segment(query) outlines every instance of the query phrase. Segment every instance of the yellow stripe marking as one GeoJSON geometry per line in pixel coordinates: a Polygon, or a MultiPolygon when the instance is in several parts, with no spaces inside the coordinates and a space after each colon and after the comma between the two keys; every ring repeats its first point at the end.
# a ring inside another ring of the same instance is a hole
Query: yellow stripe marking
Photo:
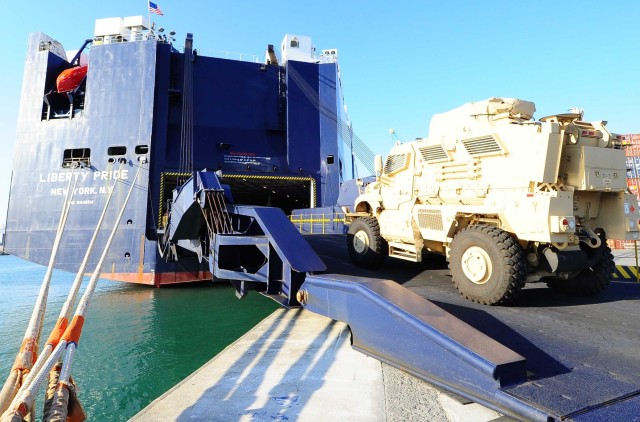
{"type": "Polygon", "coordinates": [[[345,218],[338,218],[332,219],[328,218],[320,219],[297,219],[292,217],[290,220],[295,223],[318,223],[339,222],[345,222],[345,218]]]}
{"type": "MultiPolygon", "coordinates": [[[[311,191],[312,200],[309,208],[315,208],[317,201],[317,193],[316,180],[311,177],[289,176],[250,175],[236,174],[223,174],[222,179],[228,178],[243,179],[281,180],[294,181],[307,181],[311,183],[311,191]]],[[[191,176],[191,173],[166,172],[162,172],[160,180],[159,211],[159,218],[162,218],[164,207],[164,185],[166,176],[172,176],[176,177],[185,176],[191,176]]]]}
{"type": "Polygon", "coordinates": [[[638,273],[636,268],[634,267],[627,267],[627,271],[628,270],[633,274],[634,278],[638,278],[638,273]]]}
{"type": "Polygon", "coordinates": [[[289,176],[279,176],[257,175],[230,174],[229,174],[223,174],[222,179],[228,178],[245,179],[277,180],[300,181],[307,181],[311,183],[311,201],[310,208],[315,208],[317,201],[317,193],[316,180],[311,177],[289,176]]]}
{"type": "Polygon", "coordinates": [[[619,271],[623,278],[631,278],[627,272],[625,271],[624,267],[620,266],[616,266],[617,270],[619,271]]]}

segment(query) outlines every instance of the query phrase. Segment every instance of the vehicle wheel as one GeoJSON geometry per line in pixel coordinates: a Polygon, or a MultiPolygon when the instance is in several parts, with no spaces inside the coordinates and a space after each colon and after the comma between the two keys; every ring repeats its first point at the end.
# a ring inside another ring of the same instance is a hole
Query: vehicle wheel
{"type": "Polygon", "coordinates": [[[388,254],[388,247],[387,243],[381,236],[378,221],[373,217],[361,217],[356,219],[350,224],[347,239],[349,255],[354,263],[359,266],[365,268],[376,268],[380,266],[388,254]]]}
{"type": "Polygon", "coordinates": [[[547,286],[558,292],[576,296],[591,296],[596,294],[605,289],[610,283],[615,267],[614,257],[608,245],[604,241],[602,247],[602,256],[595,266],[584,269],[577,276],[567,279],[562,279],[558,277],[550,277],[546,279],[547,286]]]}
{"type": "Polygon", "coordinates": [[[455,236],[450,246],[450,255],[449,266],[455,286],[466,299],[479,303],[489,305],[505,305],[513,302],[519,295],[525,283],[527,274],[526,267],[526,258],[523,250],[519,243],[506,232],[496,227],[485,225],[473,225],[465,228],[455,236]]]}

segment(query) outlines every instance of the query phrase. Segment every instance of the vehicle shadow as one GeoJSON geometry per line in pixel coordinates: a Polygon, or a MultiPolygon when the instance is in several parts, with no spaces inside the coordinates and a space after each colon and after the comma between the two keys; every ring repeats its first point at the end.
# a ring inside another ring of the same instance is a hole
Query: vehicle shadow
{"type": "Polygon", "coordinates": [[[609,286],[599,293],[593,296],[584,297],[571,295],[557,292],[542,283],[530,285],[523,289],[521,295],[512,306],[523,308],[543,307],[547,308],[599,304],[640,299],[640,283],[625,281],[612,281],[609,286]]]}
{"type": "MultiPolygon", "coordinates": [[[[357,267],[352,263],[347,251],[345,235],[309,235],[305,238],[327,266],[327,273],[382,279],[389,279],[401,284],[414,280],[418,283],[436,287],[438,291],[433,293],[438,300],[446,299],[458,303],[455,298],[459,298],[461,304],[466,302],[460,297],[452,283],[448,269],[448,264],[444,256],[437,254],[423,254],[423,261],[419,263],[404,261],[399,259],[387,258],[382,266],[376,269],[368,269],[357,267]]],[[[510,306],[523,308],[575,306],[640,299],[640,284],[633,281],[616,281],[611,282],[610,286],[595,296],[585,297],[572,296],[558,292],[546,287],[545,283],[538,283],[528,284],[522,292],[520,297],[510,306]]]]}
{"type": "Polygon", "coordinates": [[[354,265],[349,257],[346,245],[346,237],[342,235],[310,235],[304,237],[327,266],[326,272],[354,276],[393,280],[401,285],[415,278],[427,270],[448,270],[448,265],[443,256],[434,254],[424,254],[422,262],[418,263],[390,258],[386,259],[381,267],[374,269],[366,269],[354,265]]]}
{"type": "Polygon", "coordinates": [[[527,359],[527,369],[529,379],[539,379],[551,377],[561,374],[572,372],[571,370],[548,354],[519,333],[494,316],[484,310],[474,308],[450,303],[435,301],[431,301],[435,304],[459,319],[472,326],[479,331],[497,341],[527,359]]]}

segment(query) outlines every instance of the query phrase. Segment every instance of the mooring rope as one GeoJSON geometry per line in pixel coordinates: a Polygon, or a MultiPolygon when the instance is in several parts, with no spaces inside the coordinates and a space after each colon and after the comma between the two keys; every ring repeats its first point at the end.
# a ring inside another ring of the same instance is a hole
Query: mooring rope
{"type": "MultiPolygon", "coordinates": [[[[118,180],[115,178],[107,197],[100,217],[86,251],[85,255],[77,272],[74,281],[67,297],[61,309],[57,322],[52,330],[43,350],[38,357],[27,377],[16,395],[19,396],[32,381],[35,375],[39,372],[54,349],[67,328],[69,319],[82,282],[89,258],[93,249],[101,227],[104,220],[118,180]]],[[[120,174],[124,163],[120,163],[120,174]]]]}
{"type": "Polygon", "coordinates": [[[142,166],[139,166],[137,171],[125,200],[115,222],[102,254],[83,295],[79,303],[72,321],[62,338],[62,342],[66,342],[66,352],[61,370],[57,389],[53,397],[53,402],[51,408],[51,412],[54,417],[44,422],[65,422],[67,417],[67,409],[69,401],[70,385],[70,376],[76,350],[82,333],[82,329],[89,304],[96,287],[101,271],[103,265],[119,224],[125,211],[126,206],[132,194],[138,176],[142,166]]]}
{"type": "Polygon", "coordinates": [[[59,379],[62,363],[57,362],[49,375],[49,381],[46,392],[42,421],[49,421],[76,422],[81,422],[87,419],[86,413],[78,399],[75,384],[70,377],[68,390],[64,390],[62,395],[58,397],[58,401],[54,400],[59,384],[59,379]]]}
{"type": "MultiPolygon", "coordinates": [[[[121,209],[115,221],[109,237],[103,251],[71,322],[66,328],[58,343],[38,372],[31,381],[13,401],[6,412],[2,416],[0,422],[19,421],[32,411],[35,396],[43,385],[50,373],[66,348],[67,352],[62,369],[63,374],[67,366],[66,376],[61,374],[56,392],[62,388],[68,390],[70,367],[81,334],[85,316],[91,298],[95,290],[105,259],[134,188],[142,166],[139,166],[121,209]]],[[[56,400],[54,395],[54,402],[49,410],[50,415],[58,415],[57,410],[53,410],[56,400]]]]}
{"type": "Polygon", "coordinates": [[[11,371],[0,393],[0,414],[4,413],[16,396],[24,381],[25,376],[30,372],[37,360],[38,344],[42,329],[51,278],[56,257],[64,230],[78,178],[74,177],[75,167],[72,171],[62,209],[60,218],[49,261],[29,323],[25,333],[21,347],[15,360],[11,371]]]}

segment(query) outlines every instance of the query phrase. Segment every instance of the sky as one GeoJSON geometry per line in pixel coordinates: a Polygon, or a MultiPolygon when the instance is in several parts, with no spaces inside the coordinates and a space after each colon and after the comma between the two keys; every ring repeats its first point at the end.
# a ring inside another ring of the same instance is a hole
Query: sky
{"type": "MultiPolygon", "coordinates": [[[[338,48],[344,96],[355,133],[377,154],[385,155],[393,144],[389,128],[403,141],[426,137],[431,116],[457,107],[467,102],[496,97],[514,97],[536,102],[536,118],[564,112],[573,107],[584,108],[586,121],[606,120],[610,131],[621,134],[640,133],[640,1],[591,1],[567,2],[541,0],[534,2],[453,0],[449,1],[277,0],[193,1],[157,0],[165,16],[151,16],[159,26],[176,31],[176,45],[182,45],[187,32],[193,33],[195,49],[237,52],[263,57],[267,44],[279,45],[285,33],[311,36],[317,50],[338,48]]],[[[37,0],[28,3],[0,0],[0,15],[4,36],[0,68],[0,229],[5,223],[28,32],[43,32],[62,43],[66,50],[78,49],[86,38],[92,38],[95,19],[148,14],[145,0],[80,1],[48,2],[37,0]]]]}

